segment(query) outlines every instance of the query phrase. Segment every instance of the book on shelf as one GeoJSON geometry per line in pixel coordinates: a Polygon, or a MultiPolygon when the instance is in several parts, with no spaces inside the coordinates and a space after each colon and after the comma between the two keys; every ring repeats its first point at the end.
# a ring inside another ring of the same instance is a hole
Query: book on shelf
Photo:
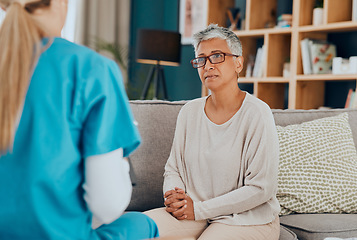
{"type": "Polygon", "coordinates": [[[258,75],[258,70],[259,66],[262,53],[262,48],[258,48],[257,51],[255,58],[255,61],[252,75],[253,77],[257,77],[258,75]]]}
{"type": "Polygon", "coordinates": [[[357,0],[353,0],[352,11],[352,21],[357,21],[357,0]]]}
{"type": "Polygon", "coordinates": [[[318,40],[306,38],[300,41],[303,66],[303,70],[304,74],[327,74],[332,72],[332,62],[334,57],[336,57],[336,47],[335,45],[324,40],[318,40]]]}
{"type": "Polygon", "coordinates": [[[262,47],[262,53],[260,61],[260,65],[258,71],[258,77],[260,77],[260,78],[264,76],[264,70],[265,62],[264,62],[266,58],[266,48],[264,44],[262,47]]]}
{"type": "Polygon", "coordinates": [[[345,106],[345,108],[357,108],[357,100],[356,91],[354,91],[351,89],[349,89],[349,91],[347,95],[345,106]]]}
{"type": "Polygon", "coordinates": [[[353,91],[351,101],[349,107],[350,108],[357,108],[357,100],[356,91],[353,91]]]}
{"type": "Polygon", "coordinates": [[[309,48],[309,39],[307,38],[304,39],[300,41],[301,48],[302,62],[303,68],[303,72],[305,75],[310,74],[312,74],[311,61],[310,53],[309,48]]]}
{"type": "Polygon", "coordinates": [[[332,73],[332,62],[334,57],[336,57],[336,47],[334,44],[323,41],[313,40],[309,42],[310,44],[310,48],[312,68],[312,73],[315,74],[323,74],[332,73]]]}
{"type": "Polygon", "coordinates": [[[263,77],[264,69],[265,50],[265,46],[263,44],[263,46],[257,49],[257,53],[255,58],[254,69],[253,67],[253,72],[252,76],[255,77],[263,77]]]}
{"type": "Polygon", "coordinates": [[[278,17],[277,22],[277,26],[276,24],[275,28],[282,28],[291,27],[292,25],[292,14],[282,14],[278,17]]]}
{"type": "Polygon", "coordinates": [[[345,107],[346,108],[348,108],[350,104],[352,95],[353,94],[353,90],[351,89],[349,89],[346,100],[345,107]]]}
{"type": "Polygon", "coordinates": [[[247,66],[246,71],[245,77],[248,78],[252,77],[252,73],[254,66],[255,60],[255,56],[251,54],[248,57],[248,58],[246,66],[247,66]]]}

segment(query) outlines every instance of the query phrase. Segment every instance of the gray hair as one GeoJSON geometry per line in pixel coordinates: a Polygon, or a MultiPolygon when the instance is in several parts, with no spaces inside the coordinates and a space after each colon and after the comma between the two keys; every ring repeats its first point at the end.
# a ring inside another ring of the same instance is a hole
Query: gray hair
{"type": "Polygon", "coordinates": [[[201,31],[194,34],[193,37],[193,44],[196,56],[197,54],[197,49],[200,43],[203,41],[215,38],[219,38],[225,40],[232,54],[239,55],[237,56],[242,56],[242,47],[241,42],[237,35],[235,33],[228,29],[223,27],[219,27],[217,24],[210,24],[207,28],[201,31]]]}

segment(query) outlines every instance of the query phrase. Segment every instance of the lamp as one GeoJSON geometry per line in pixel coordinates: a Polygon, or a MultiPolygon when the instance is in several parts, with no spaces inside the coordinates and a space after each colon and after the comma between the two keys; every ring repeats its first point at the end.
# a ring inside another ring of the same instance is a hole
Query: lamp
{"type": "Polygon", "coordinates": [[[143,29],[139,29],[137,36],[137,47],[136,56],[137,62],[147,64],[156,64],[150,70],[149,75],[148,75],[141,95],[141,99],[145,99],[150,85],[153,80],[155,86],[154,91],[154,99],[158,98],[159,85],[161,82],[164,94],[164,98],[167,99],[167,93],[165,80],[163,72],[161,65],[172,66],[179,66],[180,62],[181,38],[181,34],[176,32],[167,31],[161,30],[143,29]]]}

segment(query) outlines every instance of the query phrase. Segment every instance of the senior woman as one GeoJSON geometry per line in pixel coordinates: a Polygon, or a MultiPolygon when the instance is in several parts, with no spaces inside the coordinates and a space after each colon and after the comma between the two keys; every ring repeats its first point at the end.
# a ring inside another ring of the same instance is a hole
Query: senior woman
{"type": "Polygon", "coordinates": [[[193,67],[197,69],[201,82],[212,92],[209,96],[193,100],[184,105],[179,114],[171,152],[165,167],[163,192],[164,190],[165,208],[155,209],[145,213],[156,221],[161,236],[168,236],[177,235],[197,238],[201,240],[214,239],[265,239],[274,240],[279,238],[280,231],[278,214],[280,209],[276,198],[279,149],[277,132],[271,111],[267,104],[246,92],[239,89],[237,82],[239,75],[243,68],[242,48],[239,38],[230,30],[214,25],[209,25],[206,29],[195,34],[193,38],[196,58],[191,61],[193,67]]]}

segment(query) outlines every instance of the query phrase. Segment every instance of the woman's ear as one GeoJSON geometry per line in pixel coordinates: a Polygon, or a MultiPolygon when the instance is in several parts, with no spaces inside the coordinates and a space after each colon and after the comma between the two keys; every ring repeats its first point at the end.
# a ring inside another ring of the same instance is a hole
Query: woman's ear
{"type": "Polygon", "coordinates": [[[236,71],[238,74],[243,70],[243,66],[244,60],[243,56],[238,56],[240,57],[235,57],[235,59],[234,64],[235,62],[236,71]]]}

